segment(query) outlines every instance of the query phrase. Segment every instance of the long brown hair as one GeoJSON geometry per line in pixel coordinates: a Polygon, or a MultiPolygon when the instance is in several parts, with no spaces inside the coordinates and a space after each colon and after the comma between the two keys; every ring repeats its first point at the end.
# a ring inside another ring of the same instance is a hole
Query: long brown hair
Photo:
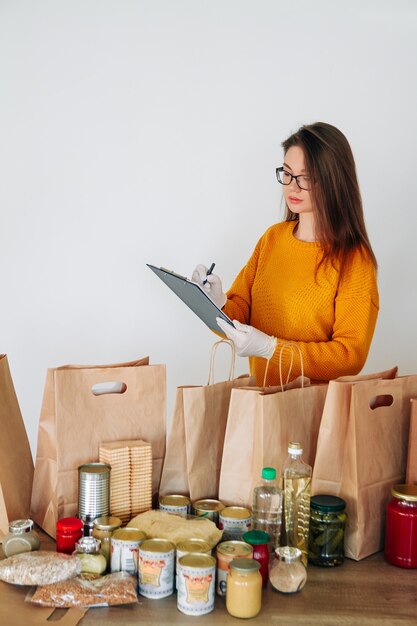
{"type": "MultiPolygon", "coordinates": [[[[315,222],[316,234],[321,244],[324,254],[323,260],[339,261],[343,267],[354,250],[358,248],[363,252],[367,252],[376,268],[377,262],[368,237],[364,219],[362,202],[352,150],[344,134],[334,126],[323,122],[303,126],[282,143],[284,154],[293,146],[298,146],[303,150],[306,170],[314,183],[310,192],[315,210],[315,222]]],[[[297,220],[299,215],[293,212],[286,206],[285,221],[297,220]]]]}

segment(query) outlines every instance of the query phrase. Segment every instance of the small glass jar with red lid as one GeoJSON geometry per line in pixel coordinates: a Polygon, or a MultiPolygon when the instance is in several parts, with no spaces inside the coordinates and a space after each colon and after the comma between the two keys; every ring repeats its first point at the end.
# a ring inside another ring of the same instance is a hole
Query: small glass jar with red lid
{"type": "Polygon", "coordinates": [[[417,485],[398,484],[394,486],[391,492],[393,497],[387,505],[386,514],[385,555],[387,561],[394,565],[405,568],[417,568],[417,485]]]}
{"type": "Polygon", "coordinates": [[[269,550],[268,543],[270,540],[270,535],[266,532],[259,530],[252,530],[243,534],[243,540],[247,543],[253,546],[253,559],[260,563],[260,571],[262,579],[262,586],[265,587],[268,581],[269,561],[269,550]]]}
{"type": "Polygon", "coordinates": [[[72,554],[74,552],[76,543],[83,535],[83,529],[84,525],[81,519],[74,517],[66,517],[68,518],[63,518],[57,521],[56,526],[56,551],[68,554],[72,554]]]}

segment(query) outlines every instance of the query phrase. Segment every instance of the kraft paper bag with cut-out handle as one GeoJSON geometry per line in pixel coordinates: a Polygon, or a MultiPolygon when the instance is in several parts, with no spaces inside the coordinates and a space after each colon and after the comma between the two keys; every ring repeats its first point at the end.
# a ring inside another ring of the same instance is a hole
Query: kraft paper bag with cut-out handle
{"type": "Polygon", "coordinates": [[[357,561],[383,549],[386,506],[391,497],[391,488],[395,484],[404,482],[406,466],[408,437],[410,418],[410,398],[417,395],[417,376],[396,377],[397,367],[381,373],[354,377],[345,377],[330,381],[320,429],[312,480],[312,494],[327,494],[341,496],[346,502],[347,524],[345,532],[345,555],[357,561]]]}
{"type": "Polygon", "coordinates": [[[31,507],[32,517],[50,536],[55,537],[56,521],[63,517],[76,515],[78,510],[78,468],[81,464],[98,461],[99,456],[99,446],[102,441],[115,441],[127,439],[141,439],[152,444],[153,493],[157,495],[165,450],[166,434],[166,374],[165,365],[149,365],[149,357],[135,361],[113,365],[95,366],[64,366],[47,370],[43,401],[40,416],[31,507]]]}
{"type": "Polygon", "coordinates": [[[161,480],[160,495],[173,494],[187,494],[193,500],[204,498],[217,498],[221,462],[231,389],[253,385],[256,378],[245,375],[233,379],[234,372],[235,354],[233,343],[227,340],[222,340],[215,343],[212,348],[208,384],[204,386],[182,386],[177,389],[166,453],[161,480]],[[230,346],[232,352],[228,381],[214,383],[214,364],[216,352],[220,345],[230,346]]]}
{"type": "MultiPolygon", "coordinates": [[[[284,384],[281,373],[281,385],[272,387],[258,387],[232,390],[222,460],[219,490],[219,499],[226,504],[245,506],[251,508],[253,503],[253,489],[260,481],[263,466],[276,468],[278,478],[283,464],[288,455],[288,442],[299,441],[304,447],[303,459],[312,466],[315,457],[316,445],[327,388],[327,384],[312,385],[303,375],[288,384],[290,372],[288,372],[287,382],[284,384]]],[[[280,358],[286,349],[297,349],[289,342],[281,346],[280,358]]]]}
{"type": "Polygon", "coordinates": [[[411,399],[411,409],[409,433],[406,472],[406,484],[417,484],[417,397],[411,399]]]}
{"type": "Polygon", "coordinates": [[[8,522],[21,518],[29,518],[33,473],[33,461],[28,439],[11,375],[7,355],[0,355],[0,490],[0,537],[5,535],[8,531],[8,522]]]}

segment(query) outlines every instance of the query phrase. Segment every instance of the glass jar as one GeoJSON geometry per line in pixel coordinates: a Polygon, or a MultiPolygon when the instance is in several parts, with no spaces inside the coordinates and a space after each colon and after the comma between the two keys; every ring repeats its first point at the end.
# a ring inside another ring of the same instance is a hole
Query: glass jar
{"type": "Polygon", "coordinates": [[[230,615],[240,618],[249,618],[254,617],[260,612],[262,599],[262,578],[260,572],[260,566],[259,562],[252,559],[233,559],[230,564],[230,569],[227,581],[226,594],[226,608],[230,615]]]}
{"type": "Polygon", "coordinates": [[[107,564],[106,558],[101,552],[101,541],[89,536],[84,536],[75,545],[75,550],[74,554],[78,556],[82,564],[82,572],[86,572],[96,574],[101,574],[105,572],[107,564]]]}
{"type": "Polygon", "coordinates": [[[275,550],[275,559],[271,565],[269,575],[269,579],[273,587],[280,592],[288,594],[300,591],[304,586],[307,580],[307,572],[305,567],[301,560],[302,554],[301,550],[297,548],[285,546],[286,547],[280,547],[275,550]]]}
{"type": "Polygon", "coordinates": [[[391,501],[387,504],[386,515],[385,554],[387,561],[394,565],[405,568],[417,568],[417,485],[410,485],[400,484],[394,486],[391,492],[393,497],[391,501]]]}
{"type": "Polygon", "coordinates": [[[337,566],[343,563],[344,559],[344,535],[346,522],[345,501],[338,497],[330,495],[316,495],[311,497],[310,504],[310,521],[308,562],[315,565],[327,567],[337,566]]]}
{"type": "Polygon", "coordinates": [[[69,517],[65,518],[62,518],[56,522],[56,551],[68,554],[72,554],[74,552],[76,543],[83,535],[83,522],[81,519],[74,517],[69,517]]]}
{"type": "Polygon", "coordinates": [[[243,540],[247,543],[253,546],[253,559],[260,563],[260,571],[262,579],[262,584],[264,588],[268,582],[269,560],[269,546],[270,536],[267,532],[259,530],[252,530],[243,534],[243,540]]]}
{"type": "Polygon", "coordinates": [[[115,517],[99,517],[94,520],[92,534],[93,538],[101,540],[101,551],[106,559],[107,565],[106,569],[110,570],[111,552],[111,538],[113,534],[122,524],[122,519],[115,517]]]}
{"type": "Polygon", "coordinates": [[[38,535],[33,529],[33,521],[30,519],[21,519],[10,522],[9,527],[9,531],[5,536],[3,540],[3,551],[6,557],[9,557],[20,553],[38,550],[40,546],[40,541],[38,535]]]}

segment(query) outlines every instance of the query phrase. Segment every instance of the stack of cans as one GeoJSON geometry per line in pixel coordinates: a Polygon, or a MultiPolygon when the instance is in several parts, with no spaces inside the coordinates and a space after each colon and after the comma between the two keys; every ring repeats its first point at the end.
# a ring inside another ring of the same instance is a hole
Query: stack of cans
{"type": "Polygon", "coordinates": [[[93,521],[98,517],[109,515],[110,501],[110,466],[105,463],[89,463],[80,466],[78,469],[78,516],[84,523],[84,535],[91,535],[93,528],[93,521]]]}

